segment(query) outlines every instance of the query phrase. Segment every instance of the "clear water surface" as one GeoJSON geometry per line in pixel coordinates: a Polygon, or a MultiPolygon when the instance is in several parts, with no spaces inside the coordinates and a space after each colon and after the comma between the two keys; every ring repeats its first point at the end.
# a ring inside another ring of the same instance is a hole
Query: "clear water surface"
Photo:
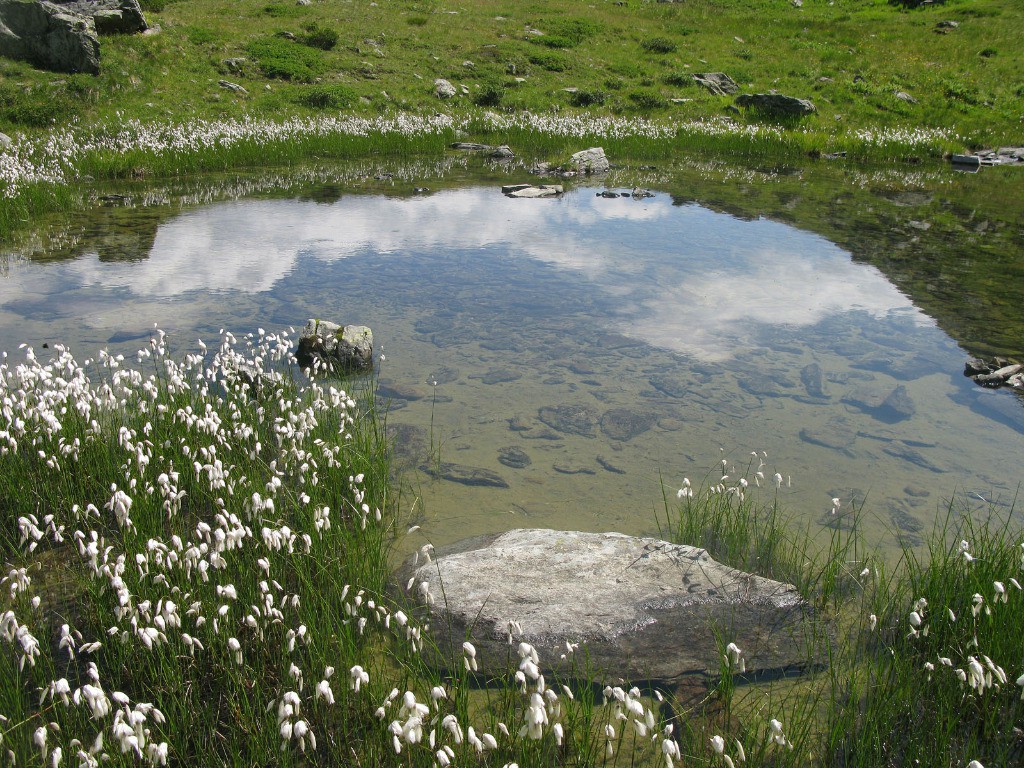
{"type": "Polygon", "coordinates": [[[8,256],[0,283],[0,347],[18,358],[17,345],[67,343],[83,358],[103,346],[134,350],[158,324],[182,350],[216,338],[219,328],[240,332],[301,326],[310,316],[371,326],[381,358],[378,374],[404,482],[403,508],[435,545],[481,533],[526,526],[656,533],[656,516],[683,481],[718,483],[724,457],[733,482],[766,454],[764,493],[775,494],[770,478],[781,473],[783,505],[816,531],[849,524],[848,510],[861,506],[870,539],[919,543],[954,492],[1007,506],[1015,494],[1024,442],[1024,412],[1011,393],[982,390],[960,375],[965,352],[884,275],[822,237],[767,219],[744,220],[654,191],[654,198],[599,197],[600,187],[580,187],[557,199],[514,200],[489,182],[409,197],[341,193],[326,200],[244,198],[186,208],[162,218],[144,252],[118,259],[88,247],[61,261],[8,256]],[[479,468],[508,487],[464,484],[479,468]]]}

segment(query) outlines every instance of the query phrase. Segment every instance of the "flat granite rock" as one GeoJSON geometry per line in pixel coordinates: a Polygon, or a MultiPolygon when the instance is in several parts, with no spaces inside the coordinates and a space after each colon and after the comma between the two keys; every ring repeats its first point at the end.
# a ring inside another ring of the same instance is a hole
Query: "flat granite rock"
{"type": "Polygon", "coordinates": [[[603,534],[519,528],[502,534],[473,538],[438,551],[434,562],[416,565],[411,559],[399,570],[395,581],[411,595],[421,595],[420,582],[426,582],[435,602],[421,606],[440,655],[432,661],[445,668],[461,663],[462,643],[469,638],[475,646],[482,676],[508,672],[510,620],[518,622],[523,632],[514,641],[526,640],[538,649],[542,671],[573,675],[572,657],[566,658],[566,642],[579,643],[576,659],[587,659],[592,673],[630,681],[656,681],[670,684],[692,674],[716,675],[720,667],[720,644],[735,643],[743,650],[748,673],[777,674],[823,664],[823,654],[812,652],[814,612],[793,586],[746,573],[717,563],[703,549],[614,533],[603,534]]]}

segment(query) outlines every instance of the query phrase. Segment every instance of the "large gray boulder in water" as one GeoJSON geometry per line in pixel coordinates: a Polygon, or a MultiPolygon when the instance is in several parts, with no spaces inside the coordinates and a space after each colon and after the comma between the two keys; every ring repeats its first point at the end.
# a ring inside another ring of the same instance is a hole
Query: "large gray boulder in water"
{"type": "Polygon", "coordinates": [[[296,354],[299,364],[304,368],[312,368],[325,369],[340,372],[357,372],[373,369],[373,338],[371,329],[365,326],[357,325],[342,326],[325,320],[310,319],[300,334],[296,354]]]}
{"type": "Polygon", "coordinates": [[[0,56],[27,61],[38,67],[59,72],[98,74],[100,58],[99,43],[93,18],[67,11],[63,6],[51,3],[28,0],[0,0],[0,56]]]}
{"type": "Polygon", "coordinates": [[[693,674],[717,675],[724,645],[736,643],[748,672],[782,672],[821,662],[822,654],[812,652],[815,619],[811,607],[791,585],[752,575],[715,562],[704,549],[615,533],[600,534],[522,528],[498,535],[474,538],[440,551],[432,562],[409,559],[396,576],[401,587],[421,601],[443,666],[460,663],[463,641],[473,642],[481,675],[506,672],[510,655],[509,622],[518,622],[514,642],[529,641],[539,652],[542,671],[573,675],[573,659],[586,660],[593,672],[630,681],[678,682],[693,674]],[[567,653],[567,642],[580,644],[574,654],[567,653]]]}

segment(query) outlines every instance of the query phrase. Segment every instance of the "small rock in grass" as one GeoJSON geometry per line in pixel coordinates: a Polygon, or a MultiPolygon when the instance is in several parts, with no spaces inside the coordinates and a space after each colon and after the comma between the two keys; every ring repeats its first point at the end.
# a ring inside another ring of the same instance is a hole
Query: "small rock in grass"
{"type": "Polygon", "coordinates": [[[449,99],[453,97],[458,93],[456,89],[449,81],[439,78],[434,81],[434,92],[438,99],[449,99]]]}

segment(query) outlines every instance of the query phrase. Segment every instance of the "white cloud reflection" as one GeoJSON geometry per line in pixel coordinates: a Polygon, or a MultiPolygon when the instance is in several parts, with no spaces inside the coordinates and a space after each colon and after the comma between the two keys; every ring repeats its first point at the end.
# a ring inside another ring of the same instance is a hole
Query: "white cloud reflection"
{"type": "Polygon", "coordinates": [[[471,188],[406,199],[350,195],[330,204],[296,201],[243,201],[212,205],[186,213],[160,226],[150,258],[138,262],[102,263],[93,255],[60,265],[62,283],[118,289],[141,301],[179,300],[192,291],[259,293],[272,290],[306,256],[329,262],[365,253],[387,254],[397,259],[426,250],[484,250],[539,260],[586,279],[601,297],[616,296],[629,303],[618,315],[619,331],[641,340],[706,359],[727,358],[765,325],[808,326],[838,313],[865,311],[876,317],[910,313],[918,324],[930,323],[877,269],[852,262],[848,254],[821,238],[771,221],[743,221],[693,205],[673,206],[665,194],[651,200],[602,199],[586,188],[557,200],[510,200],[491,188],[471,188]]]}

